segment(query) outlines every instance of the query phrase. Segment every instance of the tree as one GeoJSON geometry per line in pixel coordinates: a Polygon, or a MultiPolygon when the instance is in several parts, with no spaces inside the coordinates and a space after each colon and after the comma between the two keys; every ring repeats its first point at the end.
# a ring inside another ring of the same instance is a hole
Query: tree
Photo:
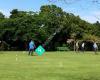
{"type": "Polygon", "coordinates": [[[0,19],[4,19],[6,17],[3,15],[4,14],[0,12],[0,19]]]}
{"type": "MultiPolygon", "coordinates": [[[[49,48],[53,50],[58,46],[57,43],[59,46],[63,46],[61,45],[66,44],[67,39],[72,38],[76,40],[83,39],[84,39],[84,34],[88,34],[100,37],[100,23],[98,22],[94,24],[89,23],[83,20],[78,16],[76,16],[72,13],[68,13],[63,11],[60,7],[58,7],[55,5],[45,5],[41,6],[41,7],[39,12],[28,11],[30,12],[24,11],[20,11],[17,9],[13,9],[9,18],[8,18],[0,19],[0,38],[8,44],[8,42],[11,46],[14,41],[16,44],[18,49],[20,49],[19,44],[23,44],[25,41],[27,42],[32,38],[40,44],[45,43],[45,41],[48,41],[48,44],[50,41],[51,47],[49,44],[49,48]],[[18,42],[15,42],[16,40],[18,42]]],[[[1,17],[3,18],[3,16],[1,17]]]]}
{"type": "Polygon", "coordinates": [[[63,19],[63,10],[59,7],[58,7],[55,5],[44,5],[46,6],[41,6],[39,16],[41,16],[42,24],[44,24],[44,26],[46,29],[47,33],[52,34],[54,33],[56,29],[60,27],[62,19],[63,19]]]}
{"type": "Polygon", "coordinates": [[[95,25],[93,32],[94,30],[94,33],[95,35],[100,37],[100,24],[98,20],[95,24],[94,22],[94,27],[95,25]]]}
{"type": "Polygon", "coordinates": [[[18,9],[14,9],[9,13],[11,13],[10,18],[14,18],[23,17],[27,15],[27,12],[23,11],[18,11],[18,9]]]}

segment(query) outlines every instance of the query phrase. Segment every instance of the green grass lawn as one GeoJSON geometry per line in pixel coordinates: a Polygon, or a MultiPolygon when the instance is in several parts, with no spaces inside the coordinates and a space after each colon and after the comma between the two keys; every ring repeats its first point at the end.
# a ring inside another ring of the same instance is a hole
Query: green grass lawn
{"type": "Polygon", "coordinates": [[[81,51],[81,53],[67,52],[47,52],[41,56],[27,56],[28,52],[17,52],[11,51],[13,52],[0,52],[0,80],[100,80],[100,53],[99,51],[99,55],[96,55],[92,52],[85,52],[84,55],[81,51]]]}

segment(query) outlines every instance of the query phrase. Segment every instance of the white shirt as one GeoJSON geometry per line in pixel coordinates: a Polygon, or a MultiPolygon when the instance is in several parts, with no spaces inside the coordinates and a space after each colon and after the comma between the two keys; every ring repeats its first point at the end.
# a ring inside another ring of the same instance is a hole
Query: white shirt
{"type": "Polygon", "coordinates": [[[83,43],[82,43],[82,44],[83,49],[85,44],[83,43]]]}
{"type": "Polygon", "coordinates": [[[76,47],[78,47],[78,41],[76,44],[76,47]]]}
{"type": "Polygon", "coordinates": [[[93,46],[94,48],[98,48],[97,44],[95,42],[93,46]]]}

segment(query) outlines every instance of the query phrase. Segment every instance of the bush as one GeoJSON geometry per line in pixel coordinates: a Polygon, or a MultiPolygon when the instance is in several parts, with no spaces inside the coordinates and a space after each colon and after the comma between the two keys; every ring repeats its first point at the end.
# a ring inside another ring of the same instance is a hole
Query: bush
{"type": "Polygon", "coordinates": [[[0,51],[7,50],[9,50],[9,45],[4,41],[3,40],[0,44],[0,51]]]}
{"type": "Polygon", "coordinates": [[[67,47],[57,47],[57,51],[68,51],[71,50],[67,47]]]}
{"type": "Polygon", "coordinates": [[[96,44],[98,45],[98,49],[100,52],[100,43],[96,44]]]}

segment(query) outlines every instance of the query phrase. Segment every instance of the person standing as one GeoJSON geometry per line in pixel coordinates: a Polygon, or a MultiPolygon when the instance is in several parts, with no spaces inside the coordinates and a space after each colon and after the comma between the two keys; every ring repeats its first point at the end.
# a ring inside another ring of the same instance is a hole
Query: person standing
{"type": "Polygon", "coordinates": [[[85,44],[83,41],[81,48],[82,46],[82,50],[84,53],[84,48],[85,44]]]}
{"type": "Polygon", "coordinates": [[[79,50],[79,44],[77,40],[76,45],[76,52],[80,51],[79,50]]]}
{"type": "Polygon", "coordinates": [[[33,55],[33,52],[35,48],[35,44],[33,40],[32,39],[29,43],[29,54],[27,55],[33,55]]]}
{"type": "Polygon", "coordinates": [[[93,45],[93,46],[95,54],[97,53],[98,47],[95,41],[93,45]]]}

